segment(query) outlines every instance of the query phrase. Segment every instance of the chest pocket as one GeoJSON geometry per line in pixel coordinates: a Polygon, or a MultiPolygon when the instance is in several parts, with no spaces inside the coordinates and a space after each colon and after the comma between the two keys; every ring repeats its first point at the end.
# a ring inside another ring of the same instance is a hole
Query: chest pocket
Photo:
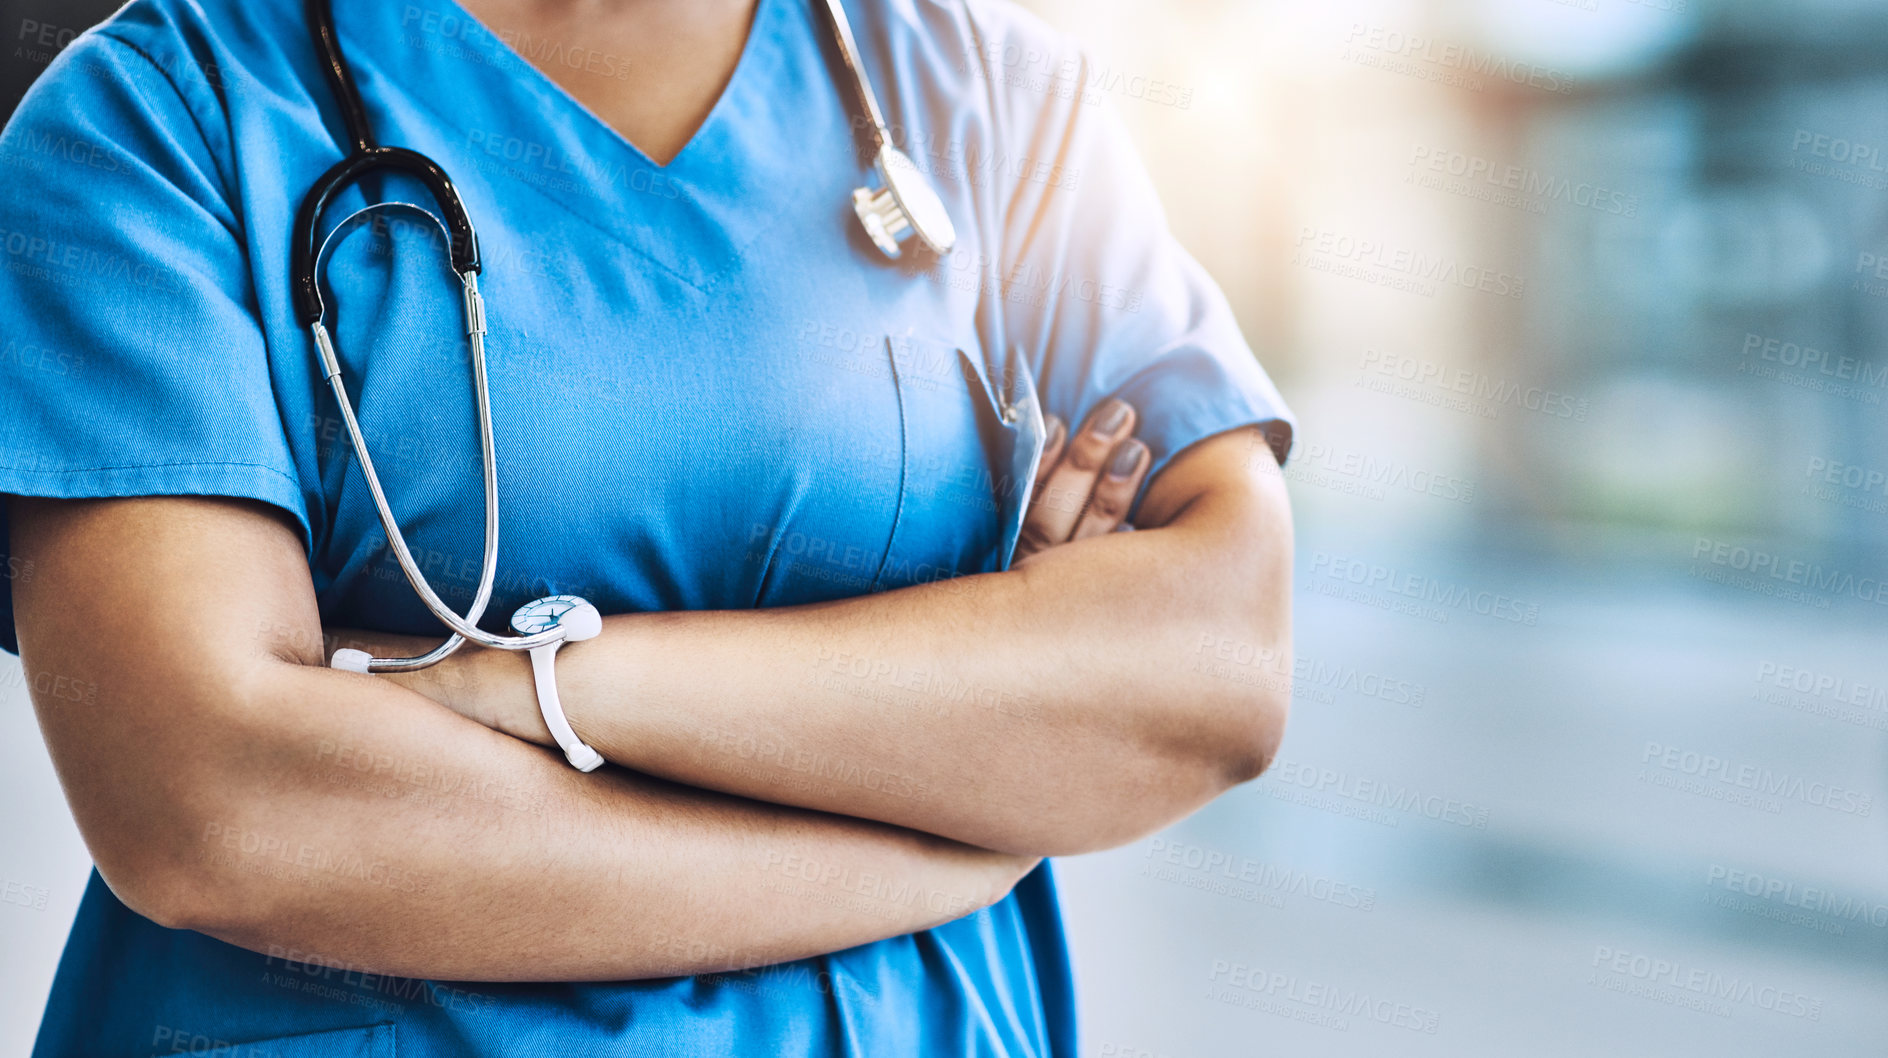
{"type": "Polygon", "coordinates": [[[1017,357],[993,379],[980,347],[971,341],[959,342],[905,334],[886,341],[900,400],[903,461],[899,507],[884,562],[873,587],[882,590],[1008,568],[1043,442],[1042,420],[1027,367],[1017,357]]]}

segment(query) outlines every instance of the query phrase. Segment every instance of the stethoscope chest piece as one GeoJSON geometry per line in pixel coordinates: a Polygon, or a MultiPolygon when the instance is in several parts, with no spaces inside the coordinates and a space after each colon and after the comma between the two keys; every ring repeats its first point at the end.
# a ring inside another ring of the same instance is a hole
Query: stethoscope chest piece
{"type": "Polygon", "coordinates": [[[830,19],[843,63],[850,76],[862,116],[870,126],[877,149],[874,165],[884,185],[877,190],[864,186],[853,191],[854,210],[867,235],[886,257],[895,260],[903,256],[904,244],[914,237],[935,255],[950,254],[957,237],[947,209],[927,176],[912,160],[894,146],[883,113],[866,73],[841,0],[825,0],[824,7],[830,19]]]}
{"type": "Polygon", "coordinates": [[[876,166],[885,184],[882,189],[858,188],[853,193],[854,209],[868,236],[888,258],[897,259],[902,256],[904,242],[915,236],[932,253],[942,256],[951,253],[957,236],[948,212],[929,180],[911,159],[888,142],[880,146],[876,166]]]}

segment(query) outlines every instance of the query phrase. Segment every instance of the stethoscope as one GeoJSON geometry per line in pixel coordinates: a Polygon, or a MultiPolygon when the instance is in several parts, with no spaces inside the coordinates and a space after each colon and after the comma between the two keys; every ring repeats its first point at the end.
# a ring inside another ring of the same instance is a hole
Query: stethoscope
{"type": "MultiPolygon", "coordinates": [[[[602,619],[593,605],[574,595],[554,595],[525,604],[511,619],[515,635],[492,634],[478,627],[495,584],[499,531],[495,451],[484,347],[487,319],[477,280],[482,270],[477,234],[451,179],[437,162],[408,148],[377,145],[363,102],[340,48],[330,0],[306,0],[306,14],[326,79],[338,100],[352,150],[318,180],[299,208],[293,241],[292,292],[298,318],[309,330],[390,547],[405,576],[428,610],[451,631],[446,641],[416,657],[378,658],[353,648],[336,651],[332,666],[364,673],[409,672],[436,665],[469,641],[493,649],[533,651],[600,635],[602,619]],[[386,497],[346,387],[325,314],[319,280],[338,235],[367,214],[384,209],[412,210],[439,226],[449,247],[451,270],[461,281],[464,326],[470,349],[479,432],[484,498],[484,548],[478,589],[468,611],[461,616],[439,597],[414,559],[386,497]],[[403,202],[376,203],[353,213],[322,238],[318,223],[340,192],[378,171],[412,176],[427,188],[441,214],[403,202]]],[[[874,164],[882,187],[858,187],[852,195],[855,214],[870,240],[887,258],[898,259],[912,239],[937,256],[948,255],[957,239],[948,211],[927,176],[893,144],[839,0],[823,0],[832,29],[878,148],[874,164]]],[[[1040,452],[1042,429],[1032,386],[1024,379],[1026,393],[996,394],[1004,421],[1026,439],[1010,462],[1021,471],[1023,451],[1040,452]],[[1034,441],[1027,440],[1033,416],[1034,441]]],[[[1027,495],[1029,484],[1013,478],[1010,485],[1027,495]]],[[[1033,483],[1033,454],[1026,469],[1033,483]]]]}

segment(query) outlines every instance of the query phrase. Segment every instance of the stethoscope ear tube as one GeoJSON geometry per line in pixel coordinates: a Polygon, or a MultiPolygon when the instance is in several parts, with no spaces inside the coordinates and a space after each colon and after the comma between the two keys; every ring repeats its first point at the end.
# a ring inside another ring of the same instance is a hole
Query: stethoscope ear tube
{"type": "Polygon", "coordinates": [[[368,672],[411,671],[438,663],[468,640],[499,649],[529,650],[562,642],[570,636],[568,630],[556,626],[529,636],[500,636],[477,628],[494,588],[499,536],[496,465],[484,347],[485,313],[477,282],[482,266],[476,233],[462,200],[446,172],[431,159],[409,149],[376,145],[364,106],[341,51],[329,0],[307,0],[308,22],[327,79],[339,101],[351,146],[349,153],[322,176],[299,206],[292,236],[291,295],[299,321],[308,328],[318,352],[322,370],[338,403],[359,467],[367,483],[389,545],[409,583],[431,613],[451,631],[447,640],[428,654],[411,658],[371,658],[357,651],[342,652],[335,660],[340,666],[368,672]],[[479,427],[485,501],[484,548],[479,587],[471,607],[463,618],[440,599],[413,558],[385,495],[343,378],[342,366],[325,323],[325,306],[320,289],[320,272],[327,241],[320,236],[321,219],[340,193],[377,170],[406,173],[426,186],[439,210],[450,247],[451,266],[462,283],[466,334],[470,345],[479,427]]]}
{"type": "Polygon", "coordinates": [[[424,184],[440,209],[449,233],[454,271],[462,275],[478,273],[482,268],[476,231],[449,175],[433,160],[409,149],[377,146],[364,104],[344,58],[333,19],[331,0],[306,0],[306,17],[324,75],[338,101],[351,147],[346,157],[322,175],[300,205],[293,234],[291,272],[292,296],[300,324],[311,327],[324,317],[317,267],[320,246],[319,221],[339,193],[373,172],[383,169],[406,173],[424,184]]]}
{"type": "MultiPolygon", "coordinates": [[[[400,672],[426,668],[453,654],[466,640],[501,649],[527,650],[566,639],[567,630],[556,628],[529,636],[497,636],[476,627],[492,596],[499,548],[499,523],[495,452],[484,341],[486,334],[485,310],[476,272],[460,273],[464,330],[469,349],[477,419],[484,495],[484,544],[479,586],[471,607],[462,617],[448,607],[432,589],[412,556],[385,494],[343,376],[343,367],[324,319],[308,325],[323,375],[331,388],[360,471],[367,484],[388,545],[407,580],[429,611],[449,629],[449,638],[427,654],[408,658],[375,658],[358,651],[338,651],[331,665],[361,672],[400,672]]],[[[416,204],[385,201],[359,210],[340,221],[315,254],[314,271],[319,276],[343,234],[371,214],[379,211],[408,210],[434,224],[442,237],[451,237],[437,216],[416,204]]]]}
{"type": "Polygon", "coordinates": [[[317,54],[321,58],[323,74],[342,109],[343,117],[352,146],[351,153],[362,154],[372,151],[376,145],[362,99],[342,54],[333,18],[331,0],[306,0],[305,17],[317,54]]]}
{"type": "Polygon", "coordinates": [[[495,581],[499,535],[496,464],[483,341],[482,312],[475,274],[464,276],[468,334],[471,347],[483,471],[485,539],[479,586],[472,606],[462,618],[437,595],[413,557],[380,482],[325,324],[317,321],[310,329],[361,471],[366,482],[390,549],[410,584],[429,611],[451,631],[450,637],[432,652],[416,658],[371,658],[365,662],[368,672],[406,671],[428,667],[457,650],[465,639],[496,649],[527,650],[562,642],[569,637],[569,630],[558,626],[529,636],[504,636],[486,632],[475,625],[488,605],[495,581]]]}
{"type": "Polygon", "coordinates": [[[448,233],[453,270],[462,276],[481,272],[482,264],[477,235],[457,190],[442,168],[424,155],[399,147],[375,147],[364,153],[352,154],[328,170],[303,201],[297,214],[292,246],[292,295],[300,324],[308,327],[322,320],[325,310],[320,290],[317,263],[321,244],[320,221],[339,193],[371,173],[382,169],[408,173],[426,186],[439,208],[448,233]]]}
{"type": "MultiPolygon", "coordinates": [[[[353,649],[337,652],[333,665],[363,672],[410,671],[438,663],[468,641],[497,649],[528,651],[581,637],[561,624],[528,635],[498,636],[476,626],[489,603],[495,580],[499,530],[495,455],[484,345],[485,312],[477,281],[482,268],[478,238],[462,199],[445,171],[435,161],[410,149],[377,145],[365,106],[343,56],[329,0],[305,0],[310,31],[326,78],[340,105],[351,149],[320,177],[298,208],[291,242],[291,298],[299,321],[310,333],[391,550],[414,591],[428,609],[451,633],[443,644],[421,657],[376,659],[353,649]],[[425,186],[439,209],[436,220],[448,238],[452,270],[460,280],[478,416],[485,502],[485,542],[479,587],[472,606],[463,617],[444,604],[414,560],[383,490],[343,377],[342,364],[327,326],[320,280],[327,249],[337,233],[376,205],[358,211],[322,238],[322,219],[342,192],[381,171],[407,174],[425,186]]],[[[873,128],[882,187],[854,191],[855,210],[868,235],[888,258],[899,258],[902,243],[914,239],[939,255],[950,253],[956,238],[949,214],[926,175],[890,142],[890,135],[863,66],[840,0],[823,0],[859,101],[873,128]]],[[[1033,419],[1039,447],[1040,415],[1033,419]]]]}

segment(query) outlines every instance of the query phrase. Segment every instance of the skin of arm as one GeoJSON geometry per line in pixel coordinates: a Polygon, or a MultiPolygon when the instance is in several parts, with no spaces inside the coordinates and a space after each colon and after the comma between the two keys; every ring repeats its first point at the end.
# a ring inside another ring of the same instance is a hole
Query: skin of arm
{"type": "MultiPolygon", "coordinates": [[[[952,579],[825,604],[762,610],[607,616],[600,638],[564,647],[556,664],[560,695],[574,730],[610,761],[653,776],[760,800],[881,821],[1019,855],[1065,855],[1120,845],[1167,825],[1268,766],[1282,737],[1290,696],[1290,511],[1278,465],[1255,428],[1219,434],[1183,452],[1152,482],[1140,511],[1141,531],[1100,534],[1031,554],[1007,572],[952,579]],[[1222,648],[1258,662],[1229,680],[1213,658],[1222,648]]],[[[496,729],[551,746],[539,712],[528,657],[503,651],[465,650],[445,664],[452,677],[393,677],[496,729]]],[[[1097,433],[1092,422],[1070,440],[1063,466],[1094,472],[1133,424],[1097,433]]],[[[383,651],[419,643],[364,637],[383,651]]],[[[1059,533],[1081,514],[1065,503],[1059,533]]]]}
{"type": "Polygon", "coordinates": [[[23,657],[40,723],[75,817],[104,879],[130,907],[170,928],[191,928],[253,950],[407,976],[469,980],[606,980],[710,972],[815,955],[940,924],[1000,898],[1034,863],[883,824],[746,800],[618,770],[580,776],[551,753],[492,731],[388,681],[323,668],[315,598],[297,531],[271,508],[243,501],[191,498],[12,500],[12,549],[35,573],[13,585],[23,657]]]}

